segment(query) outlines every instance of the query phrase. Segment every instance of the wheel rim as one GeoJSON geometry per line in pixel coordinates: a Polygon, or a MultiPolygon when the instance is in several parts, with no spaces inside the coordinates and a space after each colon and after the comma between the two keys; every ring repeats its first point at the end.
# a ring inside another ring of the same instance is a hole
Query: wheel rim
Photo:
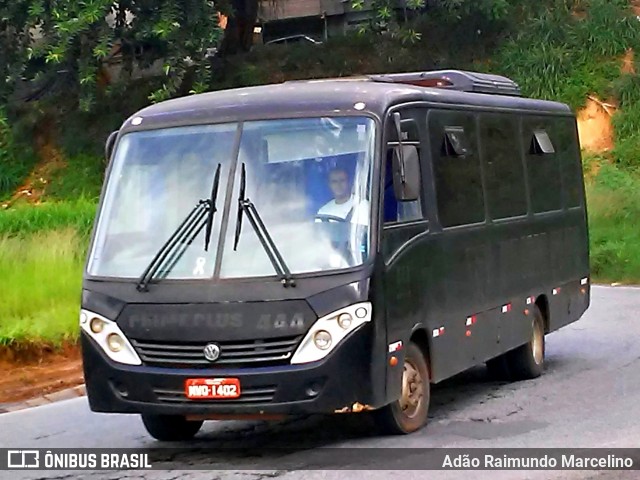
{"type": "Polygon", "coordinates": [[[532,351],[534,360],[537,365],[541,365],[543,361],[544,357],[544,333],[541,326],[539,321],[534,321],[533,335],[532,342],[532,351]]]}
{"type": "Polygon", "coordinates": [[[418,368],[410,359],[405,359],[402,380],[402,392],[400,400],[400,405],[402,413],[409,418],[414,418],[419,412],[423,402],[424,394],[424,384],[418,368]]]}

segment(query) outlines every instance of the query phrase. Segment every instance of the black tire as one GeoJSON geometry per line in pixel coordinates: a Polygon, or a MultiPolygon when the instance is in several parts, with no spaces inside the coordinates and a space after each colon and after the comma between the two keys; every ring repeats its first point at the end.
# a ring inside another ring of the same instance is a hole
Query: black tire
{"type": "Polygon", "coordinates": [[[530,342],[507,353],[507,361],[510,372],[511,379],[515,381],[531,379],[539,377],[544,372],[545,340],[545,328],[543,316],[538,307],[534,306],[531,310],[533,314],[532,322],[531,337],[530,342]]]}
{"type": "Polygon", "coordinates": [[[148,433],[154,438],[160,441],[184,441],[192,439],[201,428],[203,421],[190,421],[181,416],[163,415],[142,415],[142,421],[148,433]]]}
{"type": "Polygon", "coordinates": [[[423,427],[427,422],[430,397],[430,380],[428,362],[423,352],[416,344],[411,342],[406,349],[404,367],[402,380],[403,384],[403,393],[400,399],[380,409],[373,412],[375,421],[381,433],[399,435],[412,433],[423,427]]]}

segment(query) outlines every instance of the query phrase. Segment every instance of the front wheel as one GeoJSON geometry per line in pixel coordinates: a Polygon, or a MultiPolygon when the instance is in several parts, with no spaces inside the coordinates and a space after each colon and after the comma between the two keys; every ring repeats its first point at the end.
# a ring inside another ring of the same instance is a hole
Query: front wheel
{"type": "Polygon", "coordinates": [[[383,433],[390,434],[407,434],[418,430],[426,424],[430,399],[430,380],[428,363],[423,352],[415,343],[411,342],[408,346],[405,356],[402,379],[402,388],[401,397],[393,403],[373,412],[377,424],[383,433]]]}
{"type": "Polygon", "coordinates": [[[184,441],[192,439],[201,428],[203,421],[190,421],[181,416],[165,415],[142,415],[142,421],[148,433],[154,438],[160,441],[184,441]]]}

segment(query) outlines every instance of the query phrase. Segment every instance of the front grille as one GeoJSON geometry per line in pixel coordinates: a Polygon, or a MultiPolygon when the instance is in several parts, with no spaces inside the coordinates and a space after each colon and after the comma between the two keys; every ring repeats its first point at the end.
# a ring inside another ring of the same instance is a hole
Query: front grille
{"type": "Polygon", "coordinates": [[[263,340],[215,342],[220,348],[220,357],[214,362],[209,362],[204,355],[204,348],[209,342],[172,343],[143,340],[132,340],[131,342],[144,364],[150,366],[204,368],[229,367],[249,367],[268,366],[288,364],[297,346],[302,339],[302,335],[263,340]]]}
{"type": "Polygon", "coordinates": [[[276,391],[276,386],[263,386],[261,387],[246,388],[242,387],[240,397],[233,399],[201,399],[193,400],[186,397],[184,390],[179,390],[159,388],[154,388],[153,390],[156,397],[159,402],[172,404],[199,403],[239,404],[248,403],[267,403],[272,401],[276,391]]]}

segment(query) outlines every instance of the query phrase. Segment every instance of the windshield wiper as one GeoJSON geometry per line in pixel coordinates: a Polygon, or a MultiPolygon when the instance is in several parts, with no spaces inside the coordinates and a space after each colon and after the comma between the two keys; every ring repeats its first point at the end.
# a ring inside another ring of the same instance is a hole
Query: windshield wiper
{"type": "Polygon", "coordinates": [[[211,193],[209,201],[209,209],[205,233],[205,243],[204,250],[208,252],[212,230],[214,216],[217,211],[216,200],[219,188],[219,183],[221,168],[221,164],[218,164],[215,175],[211,193]]]}
{"type": "Polygon", "coordinates": [[[286,288],[296,286],[295,280],[292,277],[291,272],[274,242],[262,220],[253,202],[245,196],[246,186],[246,173],[245,164],[243,163],[241,169],[241,176],[240,191],[238,201],[238,212],[236,224],[234,243],[234,251],[237,251],[239,241],[241,233],[243,218],[243,214],[246,213],[247,217],[276,272],[281,281],[282,285],[286,288]]]}
{"type": "Polygon", "coordinates": [[[141,292],[148,292],[148,284],[156,277],[162,266],[169,262],[163,271],[163,276],[167,275],[180,259],[186,250],[200,233],[203,227],[207,227],[205,235],[205,251],[208,251],[214,214],[217,212],[216,199],[218,191],[221,165],[219,163],[214,178],[211,195],[209,199],[199,201],[193,209],[176,229],[165,243],[158,251],[138,280],[136,289],[141,292]],[[180,245],[181,249],[175,250],[180,245]],[[203,222],[206,217],[207,221],[203,222]]]}

